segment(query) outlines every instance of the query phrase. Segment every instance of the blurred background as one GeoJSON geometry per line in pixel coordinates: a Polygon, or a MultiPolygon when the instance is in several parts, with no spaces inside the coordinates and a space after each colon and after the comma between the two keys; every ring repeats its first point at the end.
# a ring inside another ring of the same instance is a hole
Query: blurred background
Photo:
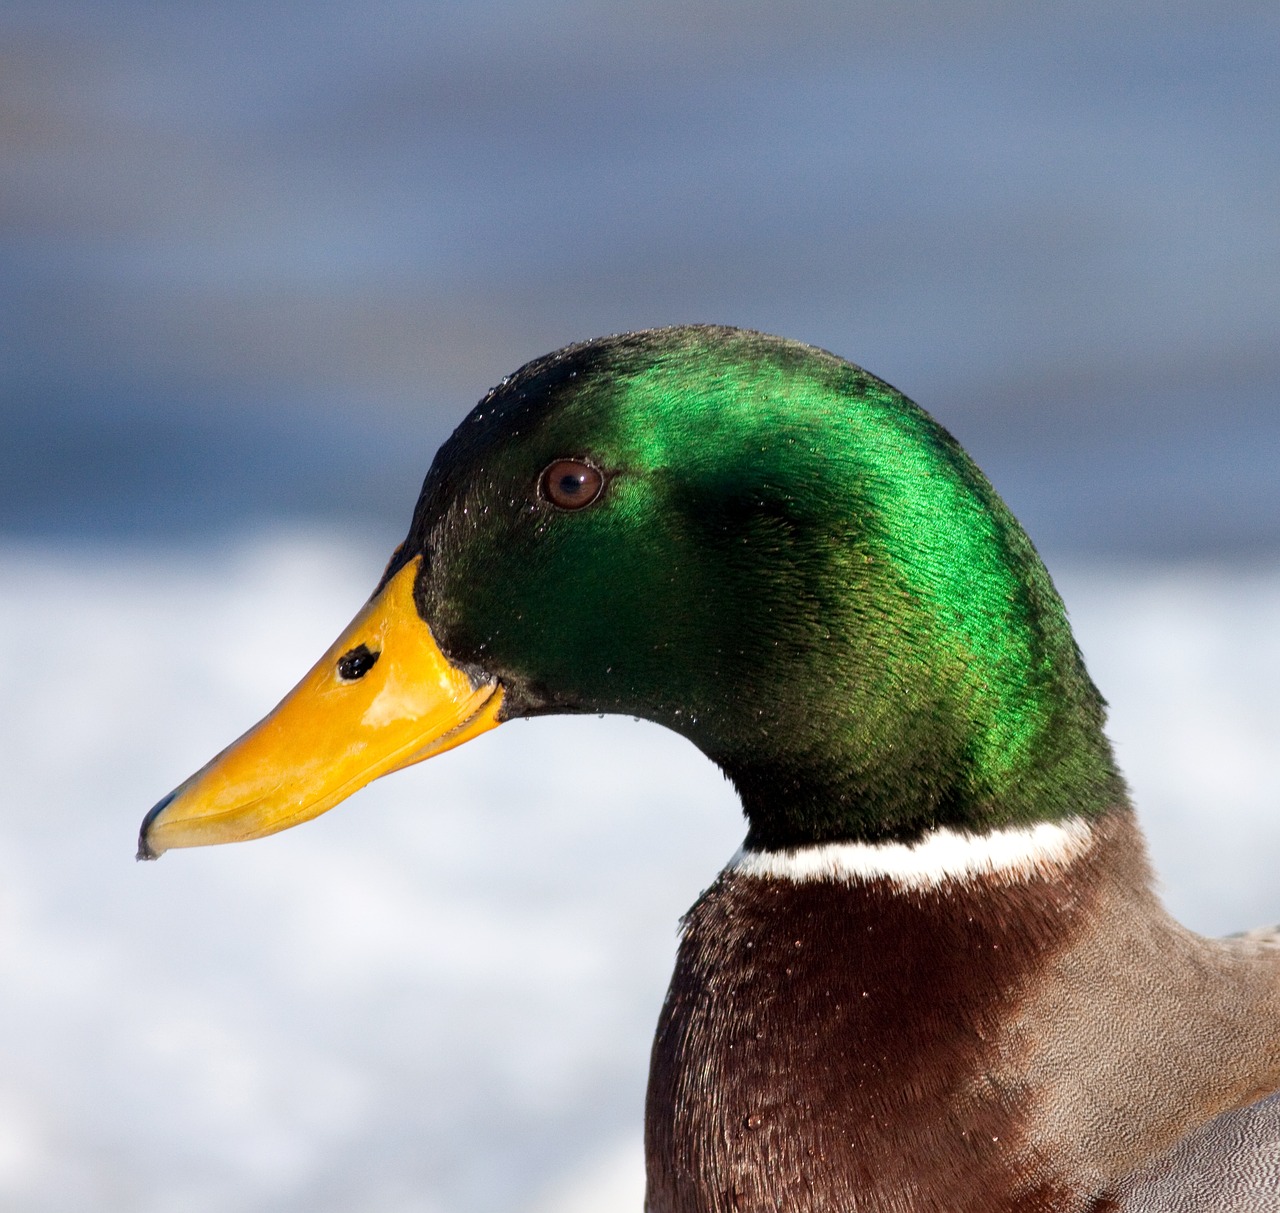
{"type": "Polygon", "coordinates": [[[1272,3],[723,2],[287,3],[0,0],[0,681],[0,1203],[19,1209],[604,1213],[640,1209],[638,1140],[647,1049],[674,949],[676,920],[740,840],[736,803],[716,772],[677,739],[625,720],[520,724],[374,788],[306,829],[249,846],[132,865],[132,838],[145,808],[273,704],[356,610],[403,531],[433,450],[487,387],[531,357],[600,333],[689,320],[736,324],[800,337],[861,363],[929,408],[969,447],[1041,547],[1068,601],[1174,908],[1196,928],[1221,932],[1280,917],[1280,490],[1280,10],[1272,3]]]}

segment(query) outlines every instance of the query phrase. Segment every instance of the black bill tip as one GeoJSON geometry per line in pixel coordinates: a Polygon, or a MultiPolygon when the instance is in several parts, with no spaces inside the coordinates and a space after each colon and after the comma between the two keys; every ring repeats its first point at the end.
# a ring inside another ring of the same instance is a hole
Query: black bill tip
{"type": "Polygon", "coordinates": [[[147,836],[150,827],[154,821],[173,800],[177,794],[177,788],[154,805],[146,815],[140,828],[136,858],[139,862],[159,859],[160,852],[153,850],[149,843],[147,836]]]}

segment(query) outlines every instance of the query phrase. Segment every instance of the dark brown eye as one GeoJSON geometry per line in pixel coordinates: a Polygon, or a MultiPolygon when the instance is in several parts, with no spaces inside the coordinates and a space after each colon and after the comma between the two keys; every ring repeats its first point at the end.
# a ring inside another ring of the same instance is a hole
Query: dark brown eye
{"type": "Polygon", "coordinates": [[[604,486],[604,475],[591,464],[581,460],[564,459],[555,461],[544,470],[540,482],[542,496],[561,509],[576,510],[588,506],[597,500],[604,486]]]}

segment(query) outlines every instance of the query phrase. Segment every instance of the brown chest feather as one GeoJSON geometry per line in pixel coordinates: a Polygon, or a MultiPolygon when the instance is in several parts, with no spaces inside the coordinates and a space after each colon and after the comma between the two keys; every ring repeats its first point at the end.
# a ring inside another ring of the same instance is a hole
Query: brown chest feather
{"type": "MultiPolygon", "coordinates": [[[[1062,1101],[1078,1100],[1068,1116],[1098,1117],[1131,1098],[1128,1092],[1069,1094],[1081,1086],[1040,1057],[1029,1015],[1039,1015],[1065,956],[1074,982],[1079,964],[1097,964],[1099,983],[1130,944],[1099,946],[1099,920],[1114,930],[1116,890],[1138,885],[1145,906],[1146,880],[1140,849],[1130,861],[1103,845],[1066,880],[1043,879],[907,893],[883,883],[799,883],[725,874],[691,911],[654,1046],[647,1109],[648,1213],[851,1213],[1086,1212],[1115,1176],[1056,1153],[1045,1125],[1063,1119],[1062,1101]]],[[[1207,1111],[1231,1105],[1232,1079],[1207,1099],[1174,1095],[1162,1111],[1136,1111],[1149,1121],[1122,1148],[1128,1165],[1163,1147],[1207,1111]]],[[[1142,1016],[1109,1036],[1117,1050],[1141,1049],[1142,1016]]],[[[1190,937],[1170,923],[1173,942],[1190,937]]]]}

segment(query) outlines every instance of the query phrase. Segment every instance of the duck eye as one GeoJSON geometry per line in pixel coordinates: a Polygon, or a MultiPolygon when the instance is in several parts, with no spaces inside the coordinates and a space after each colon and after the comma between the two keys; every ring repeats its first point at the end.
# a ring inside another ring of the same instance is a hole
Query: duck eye
{"type": "Polygon", "coordinates": [[[337,663],[337,671],[340,678],[346,682],[356,681],[368,673],[380,656],[380,651],[372,651],[363,643],[342,654],[337,663]]]}
{"type": "Polygon", "coordinates": [[[541,494],[553,504],[562,509],[575,510],[589,506],[599,498],[604,486],[604,476],[596,467],[582,460],[566,459],[554,462],[545,469],[540,480],[541,494]]]}

